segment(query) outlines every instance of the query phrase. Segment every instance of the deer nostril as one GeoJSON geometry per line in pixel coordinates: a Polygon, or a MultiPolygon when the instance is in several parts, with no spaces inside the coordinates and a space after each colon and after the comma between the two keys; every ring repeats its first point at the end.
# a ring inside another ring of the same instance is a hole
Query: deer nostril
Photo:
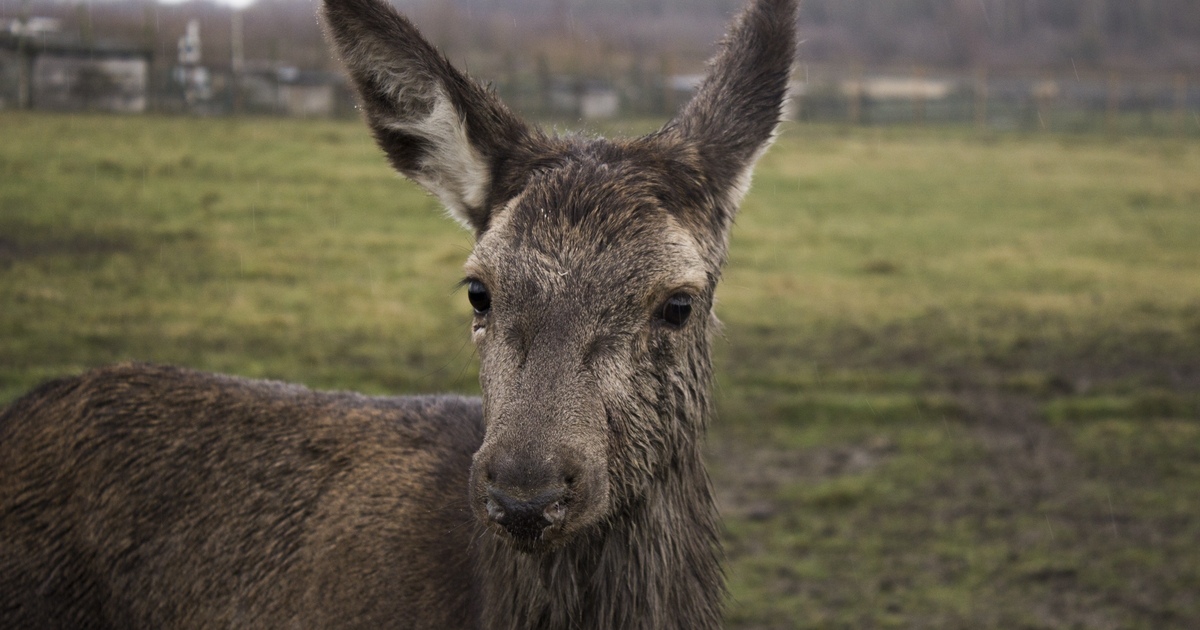
{"type": "Polygon", "coordinates": [[[490,519],[497,522],[501,521],[505,517],[505,512],[493,498],[488,498],[485,505],[487,513],[490,519]]]}
{"type": "Polygon", "coordinates": [[[566,518],[567,508],[565,500],[558,500],[549,505],[543,512],[543,517],[549,522],[550,526],[558,525],[566,518]]]}
{"type": "Polygon", "coordinates": [[[526,541],[533,541],[539,539],[547,528],[562,524],[567,516],[567,500],[562,489],[547,490],[528,498],[524,495],[513,496],[498,488],[489,488],[483,505],[489,520],[505,529],[514,538],[526,541]]]}

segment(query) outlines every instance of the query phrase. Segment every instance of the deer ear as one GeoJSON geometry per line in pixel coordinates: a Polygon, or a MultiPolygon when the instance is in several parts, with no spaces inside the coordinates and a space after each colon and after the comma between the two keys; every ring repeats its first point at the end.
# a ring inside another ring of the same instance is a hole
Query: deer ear
{"type": "Polygon", "coordinates": [[[509,153],[531,132],[495,95],[455,69],[419,32],[410,22],[382,0],[325,0],[324,10],[327,32],[350,74],[374,137],[396,169],[438,197],[457,220],[479,233],[486,228],[496,181],[509,153]]]}
{"type": "Polygon", "coordinates": [[[663,130],[665,134],[673,135],[696,149],[705,180],[712,190],[707,191],[723,202],[724,219],[730,219],[748,188],[754,165],[772,142],[781,119],[796,51],[796,0],[755,0],[738,18],[721,44],[721,50],[709,63],[708,71],[693,98],[663,130]]]}

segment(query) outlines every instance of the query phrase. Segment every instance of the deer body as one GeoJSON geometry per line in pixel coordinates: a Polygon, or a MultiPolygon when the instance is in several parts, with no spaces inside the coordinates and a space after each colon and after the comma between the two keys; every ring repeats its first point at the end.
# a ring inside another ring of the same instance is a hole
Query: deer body
{"type": "Polygon", "coordinates": [[[405,611],[426,610],[424,627],[471,627],[478,601],[470,592],[472,524],[464,491],[472,454],[482,438],[479,401],[461,398],[372,398],[350,394],[317,393],[296,386],[145,365],[120,365],[49,383],[12,405],[0,418],[0,495],[4,511],[0,524],[0,624],[1,628],[404,627],[405,611]],[[407,563],[414,553],[440,558],[439,562],[407,563]]]}
{"type": "Polygon", "coordinates": [[[475,315],[471,333],[481,359],[482,400],[453,397],[374,398],[148,365],[118,365],[42,385],[0,414],[0,628],[718,628],[723,595],[716,511],[700,451],[710,412],[712,297],[725,257],[728,230],[755,161],[773,137],[794,53],[793,0],[758,0],[738,19],[692,103],[658,133],[623,141],[547,136],[516,118],[491,94],[451,67],[405,19],[377,0],[326,0],[324,14],[332,38],[358,90],[368,124],[394,167],[436,195],[477,236],[464,283],[475,315]]]}

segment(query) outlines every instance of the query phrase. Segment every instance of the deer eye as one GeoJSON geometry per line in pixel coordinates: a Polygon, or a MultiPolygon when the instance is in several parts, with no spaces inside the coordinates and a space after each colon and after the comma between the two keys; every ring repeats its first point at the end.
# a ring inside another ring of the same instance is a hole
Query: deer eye
{"type": "Polygon", "coordinates": [[[491,296],[484,284],[477,280],[469,280],[467,283],[467,290],[468,298],[476,314],[480,316],[486,315],[489,311],[491,307],[491,296]]]}
{"type": "Polygon", "coordinates": [[[681,326],[688,318],[691,312],[693,299],[691,295],[684,293],[677,293],[668,298],[657,315],[658,318],[670,325],[677,328],[681,326]]]}

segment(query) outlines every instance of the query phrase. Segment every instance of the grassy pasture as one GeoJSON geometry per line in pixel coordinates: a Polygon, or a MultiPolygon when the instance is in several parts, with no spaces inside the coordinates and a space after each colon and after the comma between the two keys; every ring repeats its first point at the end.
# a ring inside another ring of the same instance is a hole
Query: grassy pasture
{"type": "MultiPolygon", "coordinates": [[[[1200,141],[1058,135],[975,135],[962,131],[791,126],[763,161],[736,228],[717,310],[726,325],[716,356],[721,414],[709,447],[726,523],[731,628],[1200,628],[1200,171],[1200,141]]],[[[391,173],[359,123],[0,114],[0,403],[44,379],[116,360],[139,359],[374,393],[478,391],[465,296],[454,289],[472,241],[426,196],[391,173]]]]}

